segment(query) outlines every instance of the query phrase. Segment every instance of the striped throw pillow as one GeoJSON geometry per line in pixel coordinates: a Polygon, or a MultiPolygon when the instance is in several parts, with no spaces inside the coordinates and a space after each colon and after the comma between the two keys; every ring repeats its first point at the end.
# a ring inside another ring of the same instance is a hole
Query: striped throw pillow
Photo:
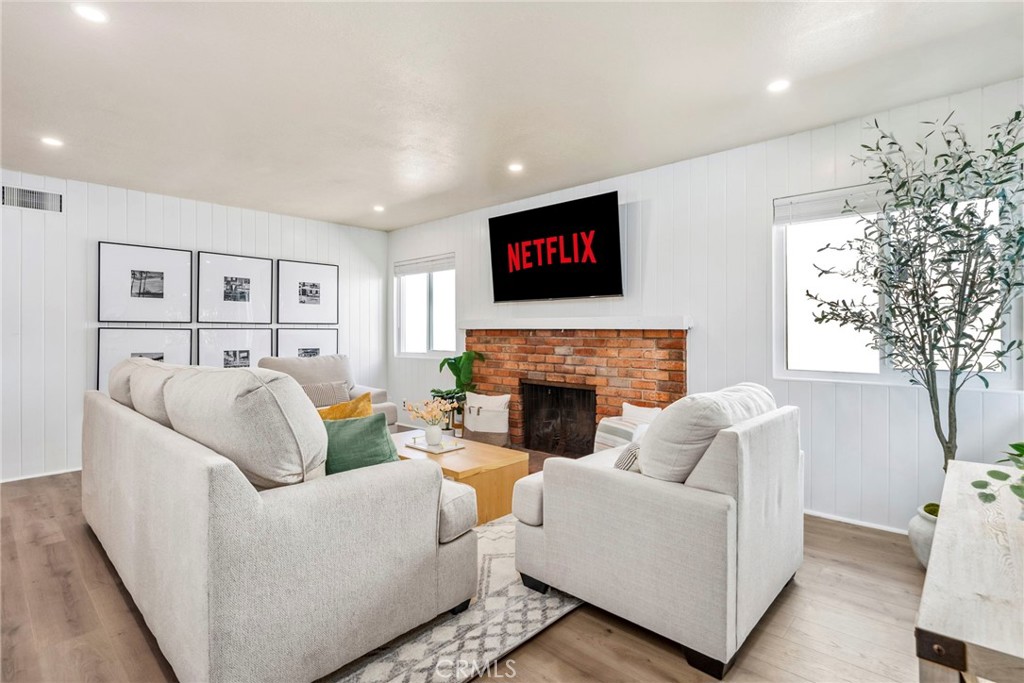
{"type": "Polygon", "coordinates": [[[349,401],[351,397],[349,393],[347,382],[342,381],[302,385],[302,388],[313,403],[318,408],[336,405],[336,404],[349,401]]]}
{"type": "Polygon", "coordinates": [[[634,441],[627,445],[614,463],[614,467],[621,470],[639,472],[640,470],[638,463],[639,443],[634,441]]]}

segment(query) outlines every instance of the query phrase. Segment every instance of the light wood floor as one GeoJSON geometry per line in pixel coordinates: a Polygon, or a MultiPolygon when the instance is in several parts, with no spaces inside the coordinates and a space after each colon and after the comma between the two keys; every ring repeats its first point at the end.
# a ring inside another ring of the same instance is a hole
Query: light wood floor
{"type": "MultiPolygon", "coordinates": [[[[72,473],[0,485],[2,564],[0,568],[2,681],[166,681],[175,677],[80,512],[80,474],[72,473]]],[[[726,680],[785,682],[917,681],[913,626],[924,575],[915,562],[906,537],[807,517],[805,564],[748,640],[726,680]]],[[[675,644],[591,606],[583,606],[510,654],[494,671],[515,683],[596,681],[621,682],[713,680],[688,667],[675,644]]]]}

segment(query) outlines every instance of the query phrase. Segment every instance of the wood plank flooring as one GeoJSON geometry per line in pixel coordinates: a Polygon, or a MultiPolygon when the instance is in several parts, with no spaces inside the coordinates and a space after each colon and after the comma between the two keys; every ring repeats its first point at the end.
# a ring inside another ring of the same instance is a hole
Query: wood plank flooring
{"type": "MultiPolygon", "coordinates": [[[[70,473],[0,485],[0,640],[2,681],[172,681],[175,677],[94,535],[85,523],[80,510],[80,474],[70,473]]],[[[749,638],[726,680],[737,682],[917,682],[913,627],[924,576],[904,536],[806,517],[805,564],[749,638]]],[[[510,654],[491,671],[490,678],[521,683],[630,682],[704,682],[713,680],[687,666],[676,644],[586,604],[510,654]]]]}

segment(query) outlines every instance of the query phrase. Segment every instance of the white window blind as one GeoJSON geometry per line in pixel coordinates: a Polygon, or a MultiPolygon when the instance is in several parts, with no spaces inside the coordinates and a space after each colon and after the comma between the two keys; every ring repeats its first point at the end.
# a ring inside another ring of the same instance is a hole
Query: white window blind
{"type": "Polygon", "coordinates": [[[394,267],[394,272],[395,276],[411,275],[455,269],[455,253],[450,253],[441,255],[421,258],[417,259],[395,262],[394,267]]]}

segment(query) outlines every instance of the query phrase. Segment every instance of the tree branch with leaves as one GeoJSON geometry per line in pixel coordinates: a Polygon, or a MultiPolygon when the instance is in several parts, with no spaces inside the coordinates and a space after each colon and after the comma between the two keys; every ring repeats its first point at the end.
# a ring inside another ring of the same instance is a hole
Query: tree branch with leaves
{"type": "Polygon", "coordinates": [[[878,187],[875,210],[867,211],[848,202],[845,209],[858,215],[864,236],[819,249],[854,255],[856,264],[846,269],[818,268],[819,277],[844,277],[872,292],[860,300],[831,300],[807,291],[807,296],[816,303],[815,323],[848,325],[871,336],[870,347],[878,350],[883,359],[927,391],[935,434],[944,452],[944,470],[957,454],[957,400],[960,390],[975,377],[988,388],[986,373],[1005,369],[1008,357],[1021,358],[1022,340],[1004,338],[1004,329],[1014,300],[1024,292],[1024,213],[1024,167],[1022,163],[1024,116],[1019,108],[1007,121],[991,128],[982,148],[971,146],[959,125],[951,124],[952,114],[943,122],[929,122],[930,132],[908,149],[874,121],[869,127],[877,133],[876,143],[862,146],[865,155],[853,159],[869,168],[869,182],[878,187]]]}

